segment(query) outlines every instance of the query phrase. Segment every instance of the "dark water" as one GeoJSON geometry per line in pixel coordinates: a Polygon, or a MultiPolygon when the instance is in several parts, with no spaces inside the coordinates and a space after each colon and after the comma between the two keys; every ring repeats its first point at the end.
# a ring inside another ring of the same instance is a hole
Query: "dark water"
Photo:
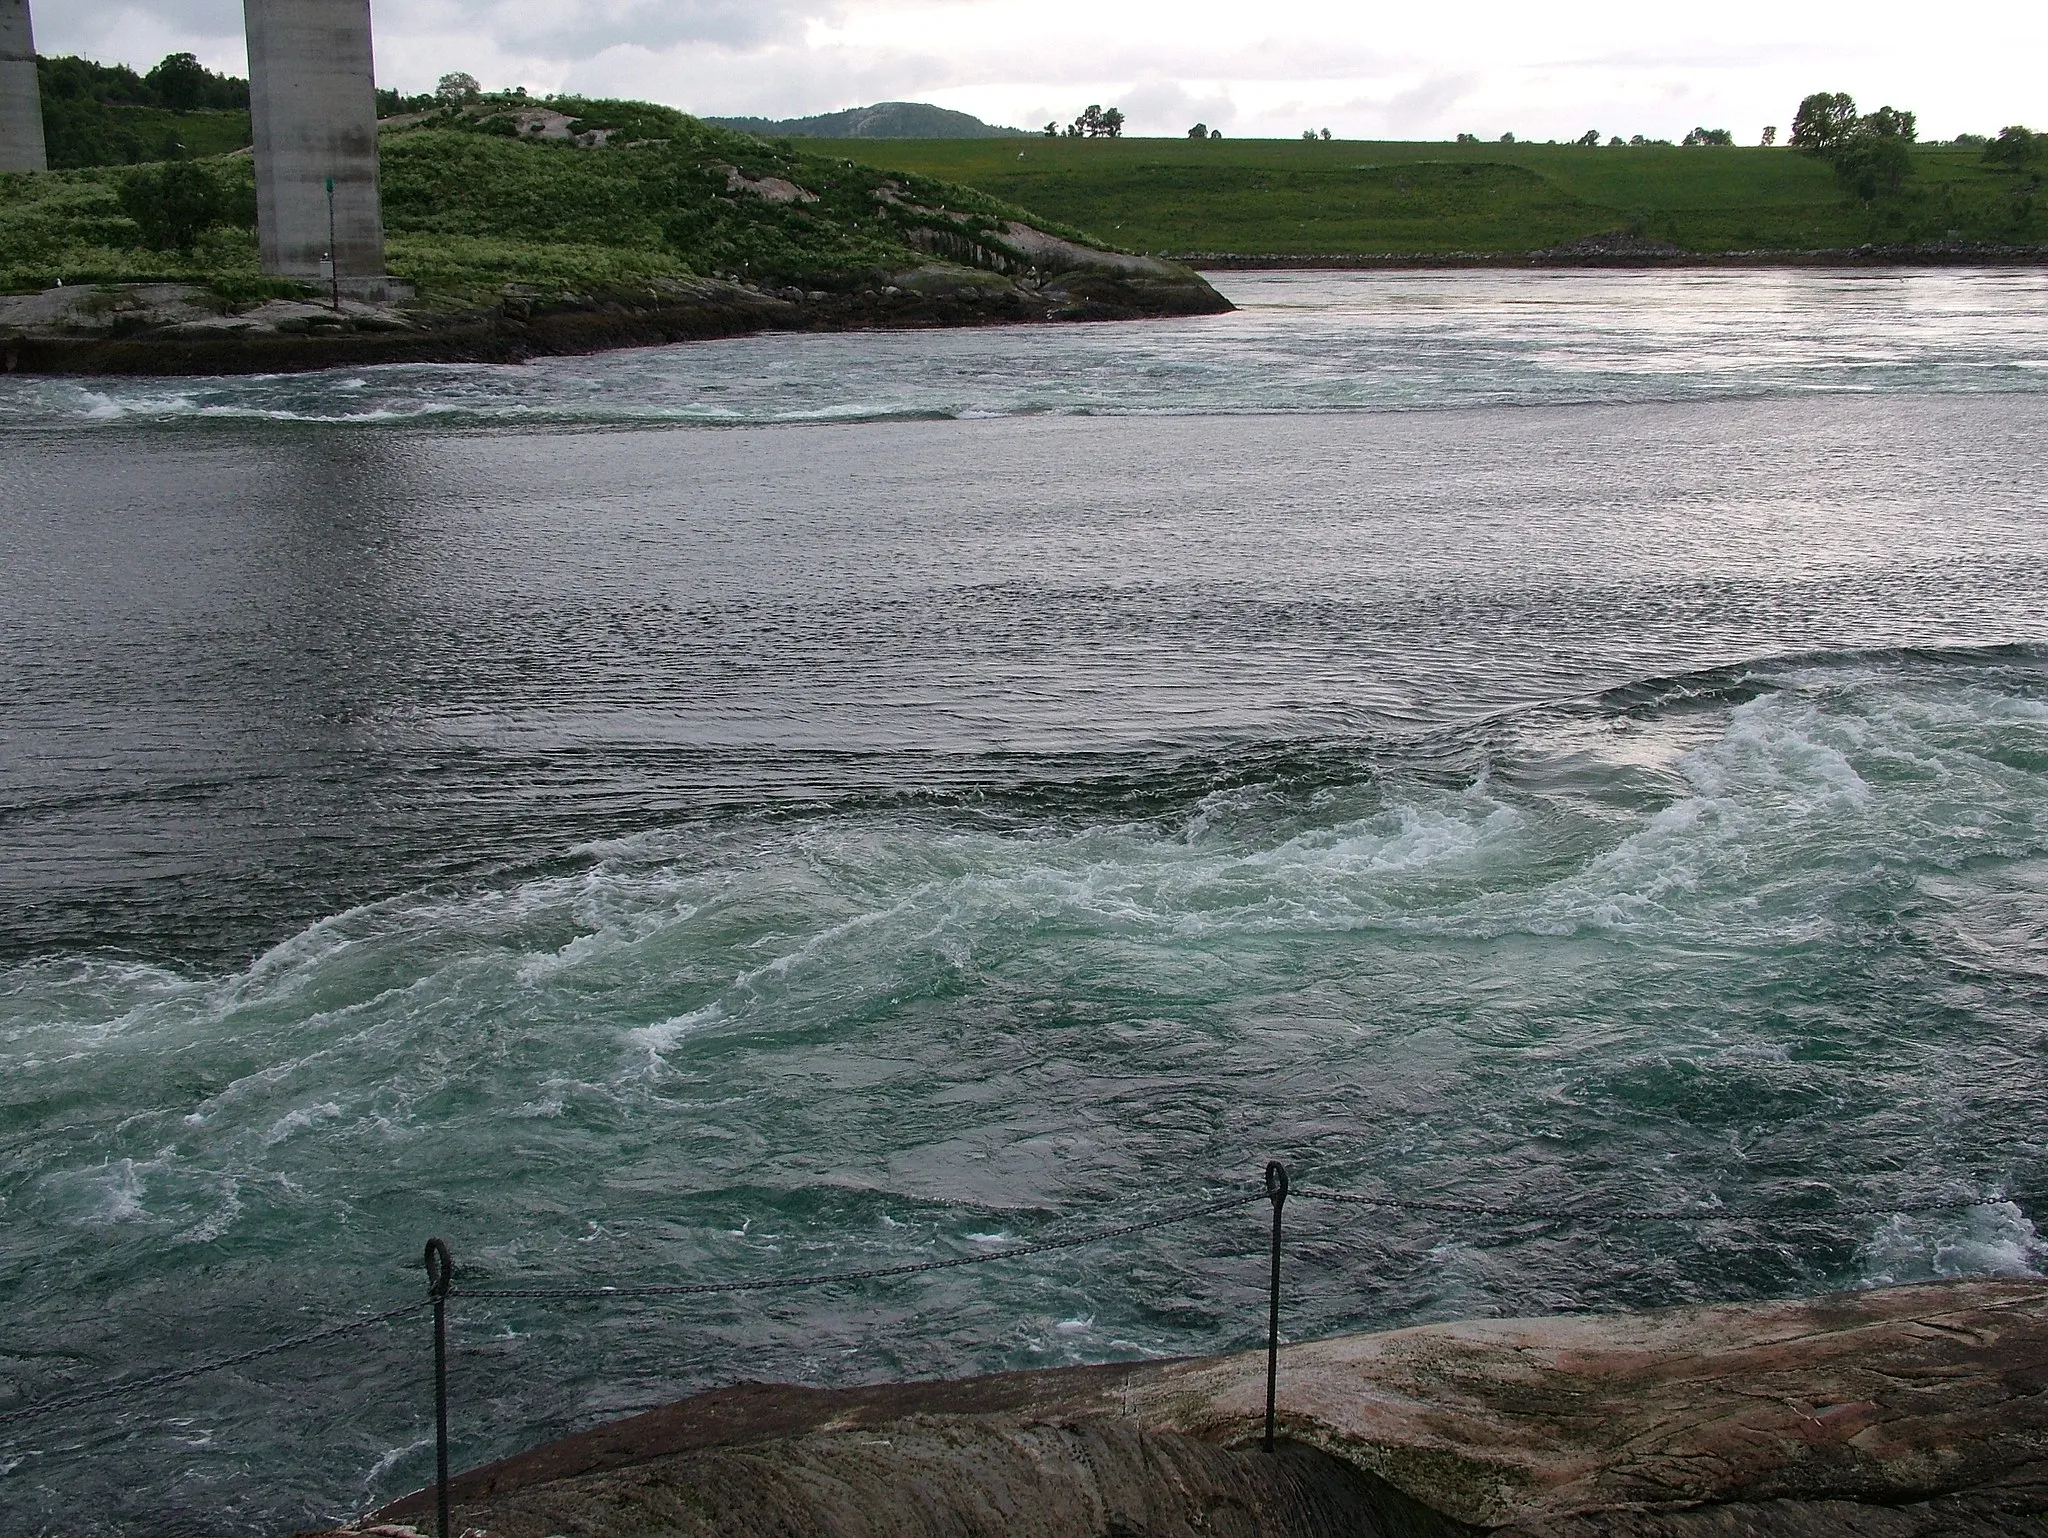
{"type": "MultiPolygon", "coordinates": [[[[1298,1335],[1491,1312],[1635,1306],[2037,1266],[2048,961],[2048,527],[2041,279],[1941,273],[1916,277],[1238,279],[1241,316],[1145,328],[756,341],[500,370],[384,370],[306,380],[3,387],[0,443],[0,1408],[268,1340],[418,1294],[420,1240],[443,1232],[474,1279],[688,1280],[912,1260],[1154,1211],[1286,1156],[1304,1180],[1559,1208],[1690,1201],[1817,1206],[1934,1190],[1986,1204],[1934,1216],[1693,1227],[1347,1219],[1300,1204],[1289,1325],[1298,1335]]],[[[458,1462],[738,1376],[844,1381],[1243,1346],[1261,1327],[1257,1214],[1024,1263],[747,1303],[459,1309],[458,1462]]],[[[143,1513],[191,1508],[253,1533],[362,1509],[428,1473],[421,1327],[412,1323],[98,1410],[0,1429],[0,1527],[28,1532],[146,1531],[143,1513]]]]}

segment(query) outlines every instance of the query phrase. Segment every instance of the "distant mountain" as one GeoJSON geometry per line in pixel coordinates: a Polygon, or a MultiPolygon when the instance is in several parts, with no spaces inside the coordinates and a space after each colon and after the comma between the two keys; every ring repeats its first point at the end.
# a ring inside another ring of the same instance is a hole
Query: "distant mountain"
{"type": "Polygon", "coordinates": [[[703,121],[765,138],[894,139],[967,139],[1029,136],[1022,130],[992,125],[968,114],[922,103],[889,102],[804,118],[777,120],[755,117],[712,117],[703,121]]]}

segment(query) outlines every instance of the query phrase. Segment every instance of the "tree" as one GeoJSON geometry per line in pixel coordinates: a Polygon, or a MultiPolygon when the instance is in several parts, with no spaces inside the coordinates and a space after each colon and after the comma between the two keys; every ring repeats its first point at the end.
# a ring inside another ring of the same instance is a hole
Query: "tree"
{"type": "Polygon", "coordinates": [[[1776,142],[1778,129],[1774,124],[1763,128],[1760,142],[1762,147],[1773,147],[1776,142]]]}
{"type": "Polygon", "coordinates": [[[2000,130],[1997,136],[1984,146],[1983,159],[1987,163],[2016,171],[2041,152],[2043,145],[2043,136],[2037,135],[2022,125],[2010,125],[2000,130]]]}
{"type": "Polygon", "coordinates": [[[146,244],[155,249],[189,252],[201,234],[228,216],[229,204],[216,177],[205,167],[188,161],[172,161],[159,166],[141,168],[129,174],[119,187],[118,198],[124,213],[137,225],[146,244]]]}
{"type": "Polygon", "coordinates": [[[1856,103],[1847,93],[1823,93],[1810,94],[1799,105],[1794,115],[1790,142],[1792,146],[1816,154],[1825,155],[1847,139],[1857,121],[1856,103]]]}
{"type": "Polygon", "coordinates": [[[1580,147],[1597,147],[1602,140],[1598,129],[1590,129],[1573,142],[1580,147]]]}
{"type": "Polygon", "coordinates": [[[1113,107],[1105,110],[1098,104],[1090,104],[1064,131],[1066,137],[1100,137],[1117,138],[1121,137],[1126,120],[1120,109],[1113,107]]]}
{"type": "Polygon", "coordinates": [[[1917,137],[1916,114],[1886,106],[1854,120],[1848,132],[1827,153],[1839,179],[1863,200],[1868,201],[1883,193],[1898,194],[1911,167],[1910,146],[1917,137]]]}
{"type": "Polygon", "coordinates": [[[1192,140],[1207,140],[1210,132],[1206,124],[1198,122],[1188,130],[1187,137],[1192,140]]]}
{"type": "Polygon", "coordinates": [[[1517,141],[1513,131],[1502,133],[1499,142],[1503,144],[1513,144],[1517,141]]]}
{"type": "Polygon", "coordinates": [[[1209,136],[1211,140],[1219,140],[1223,137],[1221,133],[1220,129],[1211,129],[1209,136]]]}
{"type": "Polygon", "coordinates": [[[1719,147],[1732,146],[1734,142],[1732,132],[1725,129],[1709,129],[1702,127],[1695,127],[1682,141],[1683,147],[1719,147]]]}
{"type": "Polygon", "coordinates": [[[1060,128],[1056,121],[1049,121],[1042,130],[1044,137],[1055,138],[1060,136],[1060,128]]]}
{"type": "Polygon", "coordinates": [[[1304,141],[1316,141],[1318,136],[1315,130],[1311,129],[1304,129],[1301,136],[1304,141]]]}
{"type": "Polygon", "coordinates": [[[1829,161],[1843,185],[1867,202],[1882,193],[1897,194],[1912,166],[1910,147],[1917,138],[1917,114],[1887,105],[1859,116],[1854,100],[1845,93],[1816,93],[1803,99],[1794,118],[1791,139],[1792,146],[1829,161]]]}
{"type": "Polygon", "coordinates": [[[204,105],[211,76],[192,53],[186,52],[167,55],[143,77],[163,106],[175,111],[190,111],[204,105]]]}
{"type": "Polygon", "coordinates": [[[1460,144],[1477,144],[1479,140],[1477,134],[1461,132],[1456,135],[1456,142],[1460,144]]]}
{"type": "Polygon", "coordinates": [[[1608,141],[1608,147],[1626,147],[1626,142],[1620,135],[1614,135],[1608,141]]]}
{"type": "Polygon", "coordinates": [[[435,93],[436,98],[445,104],[452,105],[476,101],[481,92],[481,87],[476,77],[466,72],[456,71],[444,74],[437,82],[435,93]]]}
{"type": "Polygon", "coordinates": [[[186,52],[167,55],[137,82],[143,89],[145,103],[176,111],[247,109],[249,104],[248,81],[216,74],[203,66],[192,53],[186,52]]]}

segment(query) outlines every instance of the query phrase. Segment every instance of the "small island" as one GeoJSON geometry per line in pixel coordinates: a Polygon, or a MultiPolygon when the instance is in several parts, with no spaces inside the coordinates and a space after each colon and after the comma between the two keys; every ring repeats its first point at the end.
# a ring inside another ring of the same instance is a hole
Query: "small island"
{"type": "Polygon", "coordinates": [[[380,178],[392,284],[344,293],[262,274],[256,237],[254,163],[246,152],[129,167],[101,166],[0,177],[0,361],[9,372],[215,374],[405,361],[493,361],[756,332],[1125,319],[1227,312],[1228,302],[1184,265],[1106,247],[1078,231],[952,183],[762,141],[657,105],[514,97],[453,101],[386,120],[380,127],[380,178]]]}

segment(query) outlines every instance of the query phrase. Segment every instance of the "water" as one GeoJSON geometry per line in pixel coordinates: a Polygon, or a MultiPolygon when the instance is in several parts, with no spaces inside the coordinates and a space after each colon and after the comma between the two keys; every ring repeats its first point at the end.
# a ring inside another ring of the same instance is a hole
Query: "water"
{"type": "MultiPolygon", "coordinates": [[[[2048,956],[2048,538],[2037,447],[2048,424],[2048,282],[2033,274],[1230,276],[1238,316],[1145,326],[746,341],[496,369],[410,368],[273,380],[0,383],[0,1407],[263,1342],[419,1294],[419,1243],[446,1234],[469,1280],[698,1279],[901,1262],[1145,1215],[1289,1157],[1300,1180],[1555,1208],[1708,1201],[1812,1207],[1926,1191],[1985,1199],[1954,1214],[1760,1226],[1429,1222],[1291,1207],[1289,1330],[1300,1335],[1488,1313],[1655,1305],[2038,1267],[2048,956]]],[[[1235,1348],[1259,1335],[1260,1216],[934,1278],[716,1303],[458,1308],[457,1457],[465,1463],[738,1376],[833,1382],[1235,1348]]],[[[139,1532],[181,1510],[256,1534],[350,1513],[421,1483],[432,1463],[417,1322],[41,1424],[0,1426],[0,1509],[8,1532],[139,1532]]]]}

